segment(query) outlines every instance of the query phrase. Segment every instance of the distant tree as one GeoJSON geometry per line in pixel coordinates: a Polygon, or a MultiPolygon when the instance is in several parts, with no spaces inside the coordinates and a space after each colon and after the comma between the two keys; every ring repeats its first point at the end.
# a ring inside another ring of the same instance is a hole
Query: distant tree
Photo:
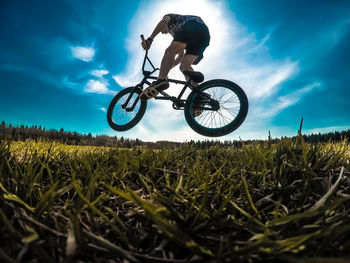
{"type": "Polygon", "coordinates": [[[0,126],[0,136],[5,136],[6,134],[6,126],[4,121],[3,120],[0,126]]]}
{"type": "MultiPolygon", "coordinates": [[[[44,127],[34,125],[30,127],[22,125],[15,127],[10,124],[6,125],[5,121],[2,121],[0,125],[0,138],[8,137],[14,140],[21,140],[32,139],[37,140],[41,138],[58,141],[66,144],[81,145],[104,146],[128,148],[140,146],[156,149],[160,149],[164,148],[171,149],[184,145],[198,149],[203,148],[208,148],[213,146],[238,147],[238,148],[251,143],[259,143],[264,144],[267,140],[260,140],[232,141],[226,140],[223,142],[211,140],[197,141],[192,140],[184,143],[179,143],[167,141],[160,141],[155,143],[149,142],[143,142],[138,139],[134,140],[122,137],[102,135],[94,136],[90,133],[86,135],[75,132],[65,131],[62,127],[59,131],[52,129],[48,130],[44,127]]],[[[323,134],[319,133],[318,134],[302,135],[305,141],[311,143],[339,142],[345,139],[349,140],[350,136],[350,129],[346,131],[327,133],[323,134]]],[[[277,143],[280,139],[269,136],[269,143],[272,144],[277,143]]],[[[287,139],[287,137],[281,137],[281,139],[287,139]]]]}

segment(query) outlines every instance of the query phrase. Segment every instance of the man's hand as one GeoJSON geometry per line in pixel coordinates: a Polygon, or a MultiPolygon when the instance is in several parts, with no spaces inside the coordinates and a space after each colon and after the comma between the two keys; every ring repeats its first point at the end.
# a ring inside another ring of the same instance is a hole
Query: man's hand
{"type": "Polygon", "coordinates": [[[153,41],[153,39],[149,37],[150,38],[145,39],[147,40],[142,40],[142,41],[141,43],[144,50],[149,50],[153,41]]]}

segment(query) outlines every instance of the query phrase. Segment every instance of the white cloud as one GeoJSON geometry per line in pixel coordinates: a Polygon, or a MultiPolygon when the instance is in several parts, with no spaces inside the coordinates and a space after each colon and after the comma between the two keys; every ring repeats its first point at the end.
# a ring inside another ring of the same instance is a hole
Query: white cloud
{"type": "Polygon", "coordinates": [[[303,128],[302,133],[303,134],[309,134],[328,133],[332,132],[348,130],[350,129],[350,125],[345,125],[343,126],[334,126],[319,128],[304,130],[303,128]]]}
{"type": "MultiPolygon", "coordinates": [[[[266,44],[277,27],[270,28],[262,40],[257,40],[255,34],[248,32],[247,28],[236,20],[234,13],[230,12],[223,1],[199,0],[188,1],[184,0],[173,1],[167,0],[160,1],[156,0],[142,4],[130,23],[128,36],[125,42],[125,47],[131,57],[124,71],[114,75],[113,78],[121,87],[134,86],[142,80],[141,69],[144,53],[140,44],[140,34],[150,35],[156,25],[166,13],[192,14],[201,16],[208,26],[211,37],[210,44],[204,54],[204,58],[198,66],[194,66],[194,69],[203,72],[207,80],[217,78],[227,79],[235,82],[243,88],[247,94],[250,102],[250,109],[247,119],[239,129],[232,134],[218,139],[239,139],[240,134],[243,139],[254,139],[248,135],[257,136],[256,130],[261,131],[259,136],[254,138],[265,138],[268,130],[266,124],[283,109],[295,103],[297,94],[278,98],[277,93],[283,89],[283,83],[297,74],[299,70],[299,63],[288,58],[277,60],[272,59],[266,44]],[[277,101],[273,108],[266,103],[270,99],[277,96],[277,101]],[[267,112],[265,115],[260,112],[267,112]],[[148,14],[158,14],[152,16],[148,14]]],[[[148,109],[142,121],[142,131],[137,126],[127,134],[131,135],[139,132],[137,137],[143,140],[150,138],[176,141],[180,140],[201,139],[206,138],[193,132],[186,124],[183,112],[174,111],[169,102],[161,103],[152,99],[148,104],[148,109]]],[[[159,34],[154,41],[148,55],[155,66],[159,66],[165,50],[172,40],[172,36],[159,34]]],[[[169,74],[170,78],[185,79],[179,69],[175,68],[169,74]]],[[[166,92],[174,95],[182,88],[178,85],[173,85],[166,92]]]]}
{"type": "Polygon", "coordinates": [[[269,40],[272,34],[277,28],[277,26],[275,26],[270,29],[270,30],[264,37],[260,42],[258,42],[256,46],[249,51],[254,54],[255,52],[259,52],[262,49],[266,49],[266,44],[269,40]]]}
{"type": "Polygon", "coordinates": [[[278,97],[275,98],[273,103],[269,104],[269,107],[256,107],[255,112],[256,110],[255,115],[260,117],[258,118],[260,119],[264,119],[271,118],[275,116],[283,110],[295,104],[302,99],[303,95],[307,94],[313,90],[322,86],[322,84],[318,82],[314,82],[289,94],[278,97]]]}
{"type": "Polygon", "coordinates": [[[105,75],[109,74],[109,71],[107,70],[101,69],[99,70],[95,70],[91,71],[91,75],[95,76],[99,78],[101,78],[105,75]]]}
{"type": "Polygon", "coordinates": [[[338,22],[331,27],[323,31],[322,34],[318,34],[320,38],[321,45],[320,46],[323,52],[327,51],[335,47],[339,42],[340,41],[342,41],[345,35],[348,34],[350,25],[350,20],[349,18],[338,22]]]}
{"type": "Polygon", "coordinates": [[[99,108],[102,110],[100,111],[107,112],[106,108],[104,107],[99,108]]]}
{"type": "Polygon", "coordinates": [[[68,76],[64,76],[62,79],[62,82],[63,86],[71,89],[76,89],[78,85],[77,83],[73,82],[70,80],[69,80],[68,76]]]}
{"type": "MultiPolygon", "coordinates": [[[[115,75],[111,77],[116,81],[116,82],[119,86],[124,87],[124,88],[133,86],[138,83],[135,82],[135,78],[130,77],[130,79],[122,76],[122,77],[118,75],[115,75]]],[[[140,77],[138,76],[137,76],[138,78],[140,77]]]]}
{"type": "Polygon", "coordinates": [[[77,58],[86,62],[92,61],[94,57],[95,53],[95,49],[91,47],[75,46],[77,47],[71,47],[71,50],[73,57],[77,58]]]}
{"type": "Polygon", "coordinates": [[[91,93],[104,94],[114,94],[115,92],[110,90],[106,87],[109,85],[98,80],[94,80],[92,79],[88,81],[85,88],[85,92],[91,93]]]}

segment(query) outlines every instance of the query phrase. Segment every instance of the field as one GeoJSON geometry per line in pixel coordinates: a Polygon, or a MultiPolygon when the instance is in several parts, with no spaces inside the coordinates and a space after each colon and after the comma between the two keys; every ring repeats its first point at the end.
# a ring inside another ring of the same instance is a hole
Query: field
{"type": "Polygon", "coordinates": [[[198,149],[195,144],[187,143],[175,149],[154,150],[142,147],[127,149],[118,148],[69,146],[53,142],[27,142],[0,141],[0,261],[5,262],[299,262],[350,262],[350,148],[347,140],[341,143],[307,144],[300,135],[294,139],[284,139],[277,143],[268,141],[235,147],[212,146],[198,149]]]}

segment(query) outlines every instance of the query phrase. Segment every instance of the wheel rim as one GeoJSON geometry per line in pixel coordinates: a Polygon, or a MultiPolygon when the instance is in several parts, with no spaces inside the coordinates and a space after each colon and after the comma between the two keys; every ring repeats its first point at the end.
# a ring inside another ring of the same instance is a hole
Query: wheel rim
{"type": "MultiPolygon", "coordinates": [[[[240,100],[237,94],[233,90],[228,87],[224,85],[214,86],[208,87],[201,91],[210,95],[211,99],[218,101],[220,108],[216,111],[203,109],[202,113],[198,116],[194,115],[195,108],[193,106],[194,103],[192,101],[191,112],[192,118],[200,125],[207,129],[214,130],[221,129],[230,124],[236,119],[239,114],[241,109],[241,105],[240,100]]],[[[196,95],[192,98],[196,99],[196,95]]]]}
{"type": "MultiPolygon", "coordinates": [[[[125,107],[124,109],[122,106],[126,101],[131,93],[125,93],[117,102],[113,110],[112,117],[113,122],[117,125],[120,126],[126,125],[132,121],[136,116],[140,109],[141,105],[140,100],[138,101],[133,110],[134,111],[127,111],[125,107]]],[[[139,94],[135,93],[134,93],[129,102],[127,106],[127,107],[131,107],[134,103],[137,98],[138,98],[139,94]]]]}

